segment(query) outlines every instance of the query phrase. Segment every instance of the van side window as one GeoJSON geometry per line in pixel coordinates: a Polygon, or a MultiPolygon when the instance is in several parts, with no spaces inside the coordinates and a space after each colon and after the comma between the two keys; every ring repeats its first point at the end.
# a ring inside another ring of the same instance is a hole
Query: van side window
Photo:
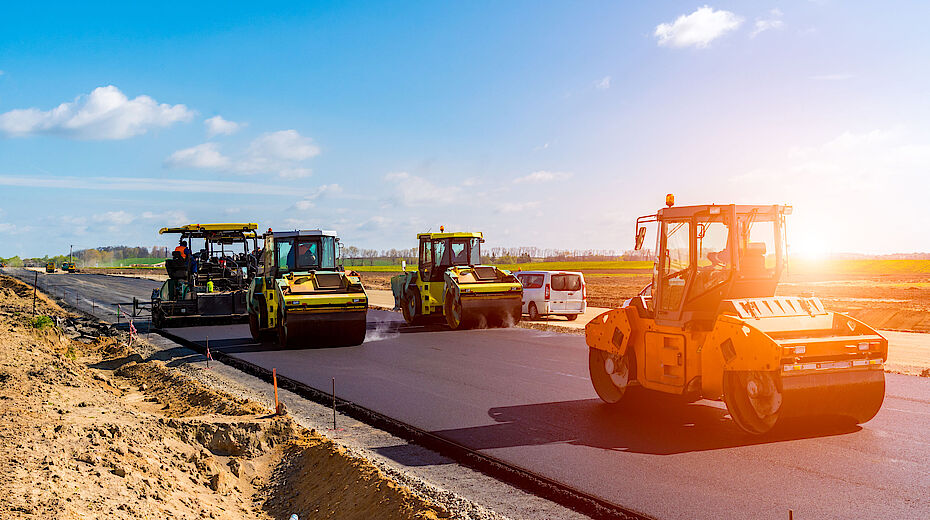
{"type": "Polygon", "coordinates": [[[519,277],[519,279],[524,287],[524,288],[529,289],[535,289],[542,288],[544,280],[544,275],[538,274],[524,274],[519,277]]]}

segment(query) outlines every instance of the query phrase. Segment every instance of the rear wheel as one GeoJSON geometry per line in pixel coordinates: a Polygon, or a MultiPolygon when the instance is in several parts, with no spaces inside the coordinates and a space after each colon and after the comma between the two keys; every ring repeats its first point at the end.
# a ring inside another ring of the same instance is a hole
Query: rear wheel
{"type": "Polygon", "coordinates": [[[458,330],[462,329],[466,326],[464,313],[460,299],[455,297],[451,292],[445,294],[444,311],[447,323],[452,330],[458,330]]]}
{"type": "Polygon", "coordinates": [[[277,327],[278,343],[281,348],[288,348],[288,337],[286,324],[286,320],[282,317],[279,322],[277,327]]]}
{"type": "Polygon", "coordinates": [[[633,372],[632,354],[628,351],[625,355],[621,356],[596,348],[589,348],[589,371],[591,380],[597,394],[605,402],[611,404],[618,403],[625,395],[630,385],[631,380],[636,376],[633,372]]]}
{"type": "Polygon", "coordinates": [[[249,326],[251,335],[254,341],[261,341],[261,334],[257,315],[253,313],[249,313],[249,326]]]}
{"type": "Polygon", "coordinates": [[[739,428],[750,434],[759,435],[766,433],[774,427],[778,419],[783,399],[777,373],[758,371],[732,371],[724,373],[724,399],[729,413],[739,428]]]}
{"type": "Polygon", "coordinates": [[[422,321],[421,309],[422,309],[420,296],[418,291],[411,289],[409,289],[401,300],[401,308],[403,316],[406,322],[411,325],[418,324],[422,321]]]}
{"type": "Polygon", "coordinates": [[[152,312],[151,322],[151,326],[159,329],[165,327],[165,319],[163,315],[160,310],[156,310],[152,312]]]}
{"type": "Polygon", "coordinates": [[[565,316],[568,322],[569,321],[575,321],[578,315],[576,314],[570,314],[565,316]]]}
{"type": "Polygon", "coordinates": [[[541,316],[540,315],[536,306],[535,302],[530,302],[528,309],[528,313],[530,320],[535,321],[539,320],[541,316]]]}

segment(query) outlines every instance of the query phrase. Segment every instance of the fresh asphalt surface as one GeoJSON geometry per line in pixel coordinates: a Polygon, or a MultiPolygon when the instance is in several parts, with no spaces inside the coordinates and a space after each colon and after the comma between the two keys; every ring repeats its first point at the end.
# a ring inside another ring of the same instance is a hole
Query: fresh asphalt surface
{"type": "MultiPolygon", "coordinates": [[[[170,332],[202,344],[208,336],[212,347],[318,389],[329,392],[334,376],[339,397],[623,506],[659,518],[785,518],[792,508],[797,518],[930,518],[930,379],[888,374],[885,404],[875,419],[858,427],[832,423],[791,425],[763,438],[751,438],[737,431],[720,403],[704,401],[685,405],[666,398],[641,399],[617,408],[603,404],[596,397],[588,379],[587,352],[583,337],[516,328],[452,332],[440,326],[406,327],[397,313],[369,310],[369,337],[361,347],[279,350],[272,344],[253,343],[246,325],[178,328],[170,332]]],[[[39,275],[56,295],[67,289],[80,295],[80,308],[138,298],[147,300],[159,282],[99,275],[39,275]]],[[[387,448],[382,453],[403,463],[404,451],[387,448]]],[[[32,280],[33,273],[5,268],[4,272],[32,280]]]]}

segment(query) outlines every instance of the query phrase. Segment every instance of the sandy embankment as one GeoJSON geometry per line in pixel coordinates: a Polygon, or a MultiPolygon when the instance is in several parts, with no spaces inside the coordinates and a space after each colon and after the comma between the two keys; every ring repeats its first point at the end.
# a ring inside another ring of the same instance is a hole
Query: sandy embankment
{"type": "Polygon", "coordinates": [[[354,457],[315,432],[304,430],[287,417],[274,416],[255,403],[218,392],[185,375],[183,370],[155,360],[146,360],[125,345],[126,337],[108,326],[72,316],[42,296],[38,314],[54,317],[51,323],[31,317],[31,288],[6,276],[0,279],[0,435],[0,518],[135,518],[152,519],[175,518],[276,519],[298,514],[300,518],[448,518],[448,513],[393,482],[367,461],[354,457]]]}

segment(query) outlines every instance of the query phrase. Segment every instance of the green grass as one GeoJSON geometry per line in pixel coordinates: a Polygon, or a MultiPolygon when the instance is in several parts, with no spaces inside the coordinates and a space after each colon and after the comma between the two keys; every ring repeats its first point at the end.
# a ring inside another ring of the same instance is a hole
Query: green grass
{"type": "Polygon", "coordinates": [[[164,258],[130,258],[120,260],[114,263],[114,267],[124,267],[129,266],[135,264],[156,264],[164,261],[164,258]]]}
{"type": "Polygon", "coordinates": [[[40,329],[54,327],[54,321],[51,317],[44,315],[35,317],[30,324],[33,328],[40,329]]]}

